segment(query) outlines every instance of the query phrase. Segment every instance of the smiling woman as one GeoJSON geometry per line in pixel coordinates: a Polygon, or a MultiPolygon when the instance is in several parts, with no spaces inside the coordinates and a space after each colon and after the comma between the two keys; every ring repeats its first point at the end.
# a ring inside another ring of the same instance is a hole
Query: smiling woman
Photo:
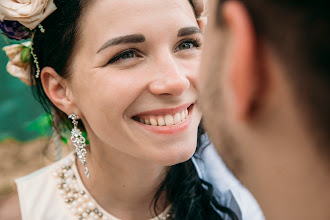
{"type": "Polygon", "coordinates": [[[196,78],[199,67],[203,36],[202,30],[203,23],[199,20],[202,10],[202,1],[174,0],[132,0],[92,1],[53,0],[57,10],[52,13],[33,32],[32,54],[36,65],[32,65],[31,82],[35,84],[33,88],[36,96],[47,111],[53,115],[53,124],[57,132],[62,136],[66,127],[72,128],[72,140],[76,149],[76,154],[71,154],[66,158],[41,171],[17,180],[22,219],[154,219],[222,219],[228,215],[233,219],[238,218],[231,209],[221,206],[212,193],[212,186],[199,178],[191,157],[200,151],[202,130],[199,126],[201,114],[198,108],[197,97],[196,78]],[[87,147],[81,131],[86,131],[90,143],[87,147]],[[52,172],[56,179],[50,179],[52,172]],[[68,115],[73,123],[71,127],[68,115]]]}

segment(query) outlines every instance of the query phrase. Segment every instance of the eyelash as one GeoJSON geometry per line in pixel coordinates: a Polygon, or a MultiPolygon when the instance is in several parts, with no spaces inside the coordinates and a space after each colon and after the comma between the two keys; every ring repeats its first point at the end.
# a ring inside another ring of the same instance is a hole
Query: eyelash
{"type": "MultiPolygon", "coordinates": [[[[133,58],[139,56],[136,54],[140,52],[139,51],[135,49],[129,49],[120,53],[114,57],[110,59],[108,63],[106,64],[111,64],[115,63],[120,60],[123,59],[128,59],[133,58]],[[124,58],[126,57],[124,56],[130,55],[133,54],[133,56],[124,58]]],[[[177,48],[182,45],[191,43],[193,46],[193,47],[186,49],[181,49],[184,50],[188,50],[194,47],[197,48],[201,47],[201,44],[200,39],[186,39],[182,41],[181,41],[178,46],[175,47],[175,51],[178,51],[177,48]]]]}
{"type": "MultiPolygon", "coordinates": [[[[186,39],[182,41],[181,41],[178,46],[175,47],[175,51],[177,51],[176,49],[181,45],[186,44],[184,43],[189,43],[193,44],[193,47],[198,48],[200,48],[202,45],[200,39],[186,39]]],[[[181,49],[184,50],[188,50],[192,48],[187,48],[189,49],[181,49]]]]}
{"type": "Polygon", "coordinates": [[[128,55],[133,53],[134,57],[136,57],[138,52],[136,49],[130,49],[126,50],[120,53],[111,59],[109,60],[108,64],[111,64],[116,62],[122,59],[123,59],[134,58],[132,57],[124,58],[124,56],[128,55]]]}

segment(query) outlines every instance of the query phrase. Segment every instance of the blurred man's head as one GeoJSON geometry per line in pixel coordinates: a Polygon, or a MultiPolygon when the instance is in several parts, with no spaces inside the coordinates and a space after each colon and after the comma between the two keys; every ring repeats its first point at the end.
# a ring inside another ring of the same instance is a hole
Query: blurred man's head
{"type": "MultiPolygon", "coordinates": [[[[219,152],[229,167],[256,196],[267,216],[276,216],[270,209],[268,199],[280,199],[285,194],[291,198],[299,198],[301,190],[288,190],[299,180],[302,186],[314,192],[306,192],[304,196],[307,200],[323,186],[325,177],[329,181],[330,125],[330,0],[307,1],[299,0],[210,0],[210,14],[206,34],[201,76],[201,100],[204,112],[204,122],[209,133],[219,152]],[[273,192],[272,198],[266,195],[267,190],[273,192]],[[313,183],[319,181],[317,186],[313,183]]],[[[299,203],[293,207],[289,199],[282,203],[283,211],[302,208],[299,203]]],[[[330,195],[328,187],[325,195],[330,195]]]]}

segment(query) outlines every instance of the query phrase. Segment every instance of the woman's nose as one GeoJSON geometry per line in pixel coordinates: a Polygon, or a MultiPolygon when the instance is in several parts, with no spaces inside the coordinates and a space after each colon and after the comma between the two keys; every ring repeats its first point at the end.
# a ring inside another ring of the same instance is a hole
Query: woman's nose
{"type": "Polygon", "coordinates": [[[159,95],[167,95],[180,96],[184,91],[190,87],[190,82],[187,77],[185,73],[181,70],[180,72],[180,69],[173,59],[167,59],[167,61],[165,62],[161,62],[164,64],[160,65],[157,65],[157,71],[153,80],[149,85],[149,89],[152,94],[159,95]]]}

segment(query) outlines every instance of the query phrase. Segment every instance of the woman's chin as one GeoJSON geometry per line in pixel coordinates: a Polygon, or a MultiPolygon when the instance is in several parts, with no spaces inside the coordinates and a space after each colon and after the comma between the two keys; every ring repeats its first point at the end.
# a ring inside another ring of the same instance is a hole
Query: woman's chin
{"type": "Polygon", "coordinates": [[[182,163],[188,160],[194,155],[196,148],[197,147],[192,147],[188,149],[187,148],[185,149],[175,150],[164,155],[164,154],[159,158],[158,163],[163,165],[166,166],[172,166],[177,164],[182,163]]]}

